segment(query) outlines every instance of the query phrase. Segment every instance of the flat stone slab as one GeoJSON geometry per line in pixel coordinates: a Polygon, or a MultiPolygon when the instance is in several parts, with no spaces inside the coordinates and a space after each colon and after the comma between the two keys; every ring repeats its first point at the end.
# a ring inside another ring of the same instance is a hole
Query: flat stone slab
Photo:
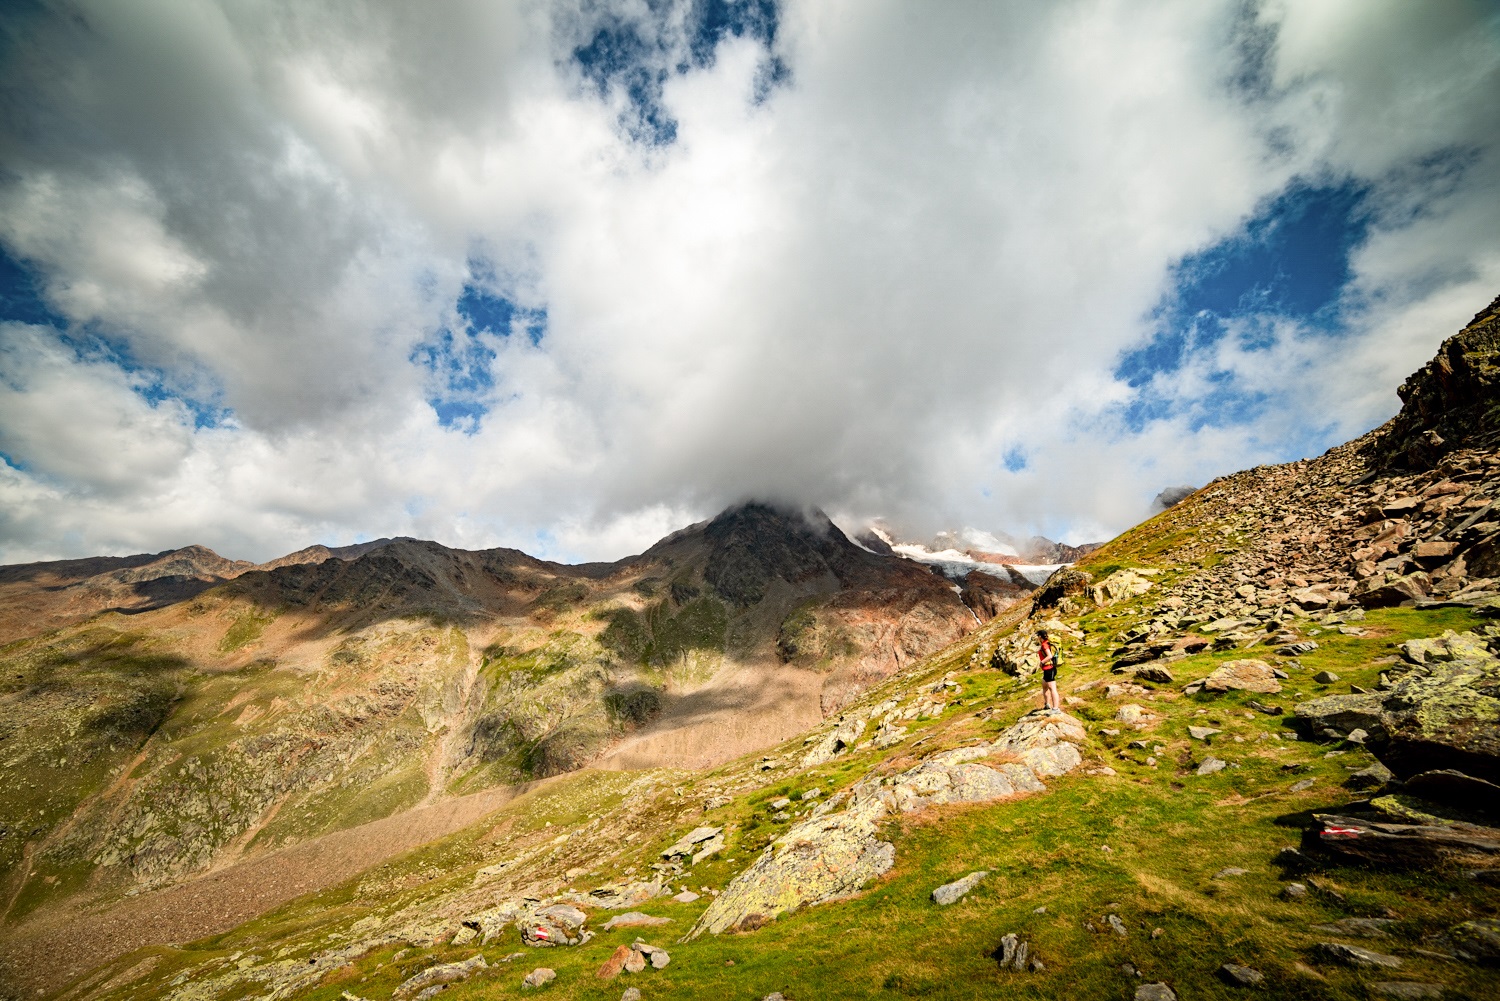
{"type": "Polygon", "coordinates": [[[961,899],[983,880],[988,875],[988,871],[975,871],[960,879],[937,887],[931,893],[931,898],[933,902],[941,906],[951,905],[961,899]]]}

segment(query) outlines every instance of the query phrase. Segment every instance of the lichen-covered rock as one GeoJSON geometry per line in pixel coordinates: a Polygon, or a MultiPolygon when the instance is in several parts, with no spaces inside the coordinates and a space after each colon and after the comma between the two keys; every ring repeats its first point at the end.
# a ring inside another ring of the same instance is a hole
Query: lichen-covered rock
{"type": "Polygon", "coordinates": [[[1084,725],[1068,715],[1045,715],[1039,711],[1022,718],[992,743],[940,752],[895,777],[868,776],[845,793],[837,794],[815,808],[813,818],[793,827],[732,881],[704,913],[686,938],[729,930],[750,930],[786,911],[852,894],[869,880],[884,874],[894,865],[894,845],[879,839],[875,822],[891,813],[913,813],[930,805],[959,802],[985,802],[1046,789],[1040,778],[1066,774],[1080,765],[1082,756],[1072,742],[1085,739],[1084,725]],[[980,760],[999,755],[1017,759],[985,765],[980,760]]]}
{"type": "Polygon", "coordinates": [[[931,893],[931,900],[940,906],[948,906],[960,900],[981,881],[988,875],[988,871],[981,870],[970,873],[958,880],[937,887],[931,893]]]}
{"type": "Polygon", "coordinates": [[[1120,569],[1088,588],[1088,592],[1095,604],[1104,607],[1125,599],[1142,594],[1150,590],[1153,585],[1151,581],[1129,569],[1120,569]]]}
{"type": "Polygon", "coordinates": [[[831,732],[819,738],[814,738],[812,747],[804,756],[802,762],[803,767],[812,767],[827,762],[856,743],[866,727],[866,718],[859,715],[851,714],[840,718],[839,725],[831,732]]]}
{"type": "Polygon", "coordinates": [[[1500,661],[1477,643],[1477,636],[1455,634],[1412,650],[1425,661],[1395,678],[1387,691],[1323,697],[1296,706],[1296,716],[1317,733],[1327,726],[1346,733],[1359,728],[1367,732],[1366,744],[1397,776],[1406,777],[1426,770],[1451,768],[1491,781],[1500,781],[1500,661]]]}
{"type": "Polygon", "coordinates": [[[1282,691],[1271,665],[1257,659],[1237,659],[1224,662],[1202,682],[1204,688],[1213,691],[1244,690],[1258,693],[1273,694],[1282,691]]]}
{"type": "Polygon", "coordinates": [[[486,961],[482,954],[477,954],[464,961],[438,965],[425,969],[402,983],[398,986],[395,993],[397,997],[407,997],[434,986],[450,984],[466,979],[479,970],[487,967],[486,961]]]}
{"type": "Polygon", "coordinates": [[[876,827],[868,811],[849,810],[796,825],[761,855],[749,868],[740,874],[710,906],[687,937],[694,938],[706,931],[717,934],[727,930],[748,930],[781,913],[854,893],[866,882],[888,872],[894,863],[894,845],[878,839],[876,827]]]}
{"type": "Polygon", "coordinates": [[[1478,919],[1461,923],[1449,929],[1448,935],[1460,955],[1472,961],[1488,963],[1500,963],[1500,920],[1490,919],[1478,919]]]}
{"type": "Polygon", "coordinates": [[[700,845],[710,841],[721,834],[723,828],[719,827],[704,826],[695,829],[661,852],[661,858],[670,859],[686,857],[694,855],[700,845]]]}
{"type": "Polygon", "coordinates": [[[546,947],[562,945],[575,946],[588,941],[593,937],[593,932],[583,928],[588,916],[584,912],[568,904],[555,904],[524,915],[517,920],[521,933],[522,943],[534,947],[546,947]]]}

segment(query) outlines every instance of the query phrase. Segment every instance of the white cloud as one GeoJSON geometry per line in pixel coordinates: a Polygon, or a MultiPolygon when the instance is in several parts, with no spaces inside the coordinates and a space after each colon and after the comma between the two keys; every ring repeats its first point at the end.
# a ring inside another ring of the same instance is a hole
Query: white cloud
{"type": "Polygon", "coordinates": [[[618,557],[737,498],[780,494],[851,516],[884,515],[921,532],[960,525],[1088,539],[1129,525],[1159,490],[1307,448],[1312,427],[1352,436],[1393,412],[1395,384],[1500,285],[1494,20],[1481,5],[1269,4],[1250,15],[1233,2],[973,4],[786,3],[776,45],[793,75],[756,104],[768,53],[754,38],[725,38],[712,65],[676,74],[689,26],[680,8],[656,28],[645,4],[616,4],[620,21],[662,33],[650,65],[669,70],[661,99],[678,124],[676,143],[647,150],[621,131],[622,91],[601,100],[568,57],[598,23],[596,5],[160,3],[75,2],[16,21],[27,43],[0,75],[13,100],[2,129],[9,174],[0,183],[0,242],[43,274],[52,307],[129,347],[131,371],[21,327],[6,327],[0,436],[16,464],[0,477],[0,560],[153,549],[199,541],[238,557],[267,558],[309,543],[402,533],[579,558],[618,557]],[[1382,213],[1355,257],[1348,339],[1330,343],[1284,322],[1271,349],[1249,352],[1226,343],[1155,384],[1173,400],[1200,398],[1213,369],[1285,400],[1250,420],[1195,428],[1182,413],[1132,431],[1119,416],[1133,392],[1112,376],[1119,353],[1145,339],[1176,260],[1229,235],[1294,176],[1322,174],[1373,183],[1382,213]],[[544,340],[497,339],[487,415],[473,434],[441,427],[426,400],[442,386],[410,359],[447,324],[474,256],[495,266],[495,290],[548,314],[544,340]],[[157,369],[170,390],[231,409],[233,422],[200,429],[172,398],[152,406],[132,390],[157,369]],[[1261,87],[1237,86],[1269,36],[1261,87]],[[1016,447],[1030,466],[1012,474],[1000,458],[1016,447]],[[1463,171],[1431,166],[1441,152],[1463,171]]]}

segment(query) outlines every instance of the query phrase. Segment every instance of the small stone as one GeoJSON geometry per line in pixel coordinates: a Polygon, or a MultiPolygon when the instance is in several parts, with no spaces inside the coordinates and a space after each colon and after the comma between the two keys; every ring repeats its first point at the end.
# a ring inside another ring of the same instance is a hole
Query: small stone
{"type": "Polygon", "coordinates": [[[1297,781],[1290,786],[1290,791],[1294,793],[1300,792],[1313,787],[1316,784],[1314,779],[1309,778],[1297,781]]]}
{"type": "Polygon", "coordinates": [[[1373,990],[1378,994],[1401,1001],[1420,1001],[1420,999],[1441,998],[1443,994],[1443,985],[1419,982],[1377,982],[1372,985],[1373,990]]]}
{"type": "Polygon", "coordinates": [[[1286,899],[1291,900],[1300,900],[1305,899],[1308,895],[1308,889],[1305,884],[1297,882],[1289,884],[1283,888],[1281,895],[1286,899]]]}
{"type": "Polygon", "coordinates": [[[1248,874],[1249,870],[1237,867],[1227,867],[1217,872],[1214,876],[1215,879],[1240,876],[1248,874]]]}
{"type": "Polygon", "coordinates": [[[1038,915],[1047,913],[1047,909],[1046,905],[1042,905],[1033,909],[1032,913],[1038,915]]]}
{"type": "Polygon", "coordinates": [[[976,871],[958,880],[935,888],[931,893],[931,900],[940,906],[947,906],[961,899],[988,874],[988,871],[976,871]]]}
{"type": "Polygon", "coordinates": [[[774,992],[765,996],[761,1001],[786,1001],[784,995],[779,992],[774,992]]]}
{"type": "Polygon", "coordinates": [[[1009,968],[1017,972],[1024,972],[1027,967],[1027,960],[1029,952],[1029,943],[1013,933],[1008,933],[1002,937],[1000,946],[991,953],[992,958],[997,960],[1002,970],[1009,968]]]}
{"type": "Polygon", "coordinates": [[[642,995],[640,989],[635,987],[630,987],[625,990],[622,995],[620,1001],[641,1001],[642,995]]]}
{"type": "Polygon", "coordinates": [[[539,987],[555,979],[557,975],[554,969],[543,967],[535,969],[526,975],[522,982],[523,988],[532,988],[539,987]]]}
{"type": "Polygon", "coordinates": [[[1313,680],[1318,683],[1326,685],[1334,683],[1338,681],[1339,677],[1336,673],[1326,670],[1319,672],[1313,676],[1313,680]]]}
{"type": "Polygon", "coordinates": [[[631,949],[630,954],[626,959],[624,963],[624,968],[626,972],[633,973],[638,973],[643,971],[648,963],[645,954],[635,949],[631,949]]]}
{"type": "Polygon", "coordinates": [[[1188,726],[1189,734],[1192,739],[1206,741],[1212,736],[1223,731],[1208,727],[1188,726]]]}
{"type": "Polygon", "coordinates": [[[1241,986],[1254,986],[1263,982],[1264,976],[1258,971],[1252,968],[1230,963],[1225,963],[1220,968],[1220,976],[1228,983],[1241,986]]]}
{"type": "Polygon", "coordinates": [[[1198,776],[1205,776],[1217,773],[1227,767],[1228,763],[1215,757],[1209,756],[1200,764],[1195,773],[1198,776]]]}
{"type": "Polygon", "coordinates": [[[1157,927],[1152,930],[1150,937],[1154,940],[1160,938],[1164,933],[1164,928],[1160,927],[1157,927]]]}
{"type": "Polygon", "coordinates": [[[1403,964],[1401,959],[1344,943],[1323,942],[1316,945],[1315,949],[1324,959],[1355,967],[1399,968],[1403,964]]]}
{"type": "Polygon", "coordinates": [[[1346,739],[1352,743],[1363,745],[1369,736],[1367,732],[1361,728],[1356,728],[1349,733],[1346,739]]]}
{"type": "Polygon", "coordinates": [[[1136,1001],[1177,1001],[1177,996],[1167,984],[1160,982],[1141,985],[1137,987],[1134,997],[1136,1001]]]}
{"type": "Polygon", "coordinates": [[[673,896],[671,900],[681,903],[690,903],[695,901],[700,898],[700,895],[689,890],[685,890],[673,896]]]}
{"type": "Polygon", "coordinates": [[[1127,930],[1125,925],[1121,919],[1115,914],[1108,914],[1105,919],[1106,923],[1114,933],[1123,938],[1127,936],[1127,930]]]}
{"type": "Polygon", "coordinates": [[[650,954],[650,964],[653,969],[659,970],[664,968],[670,963],[670,955],[664,950],[658,949],[650,954]]]}

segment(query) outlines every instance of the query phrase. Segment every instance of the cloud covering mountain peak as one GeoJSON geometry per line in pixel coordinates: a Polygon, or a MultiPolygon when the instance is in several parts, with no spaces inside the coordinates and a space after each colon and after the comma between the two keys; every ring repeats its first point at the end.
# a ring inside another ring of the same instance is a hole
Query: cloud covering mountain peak
{"type": "Polygon", "coordinates": [[[1162,486],[1321,449],[1391,415],[1398,381],[1492,294],[1500,272],[1496,14],[1482,4],[1230,3],[947,5],[734,2],[244,6],[200,3],[54,3],[7,14],[0,232],[9,279],[0,357],[0,559],[164,549],[190,538],[254,560],[314,543],[410,534],[470,548],[502,544],[560,558],[616,558],[745,497],[784,497],[852,522],[885,515],[921,533],[961,523],[1087,542],[1142,517],[1162,486]]]}

